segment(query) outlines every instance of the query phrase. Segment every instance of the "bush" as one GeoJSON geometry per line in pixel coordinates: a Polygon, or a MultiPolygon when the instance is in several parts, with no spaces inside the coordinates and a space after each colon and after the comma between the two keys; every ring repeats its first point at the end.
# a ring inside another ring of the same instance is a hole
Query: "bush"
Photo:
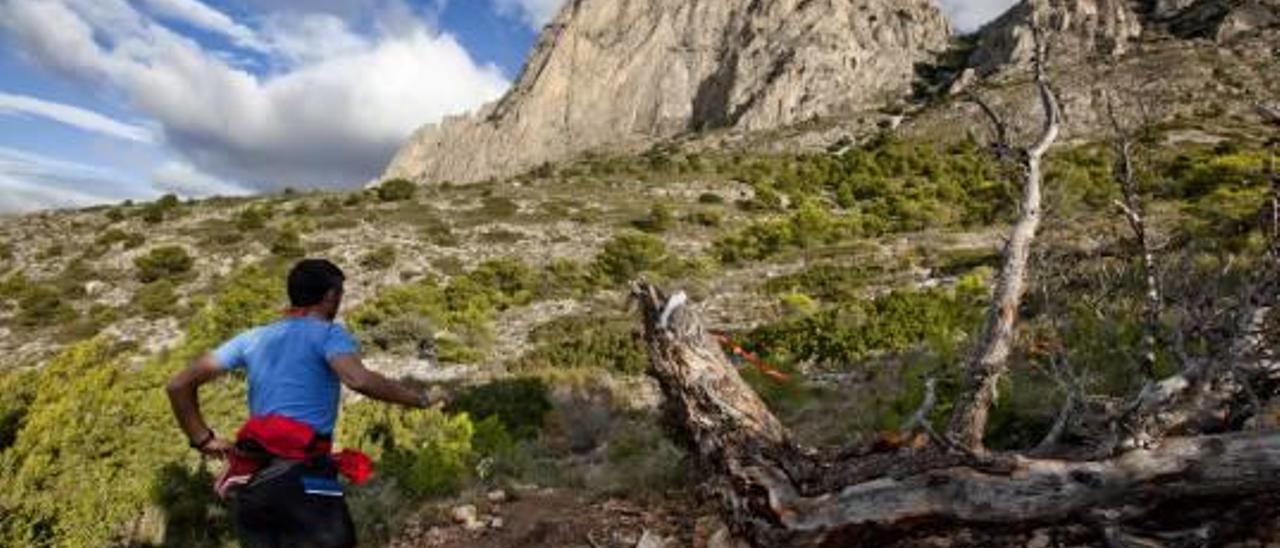
{"type": "Polygon", "coordinates": [[[168,280],[161,280],[143,287],[133,296],[133,305],[145,318],[153,320],[173,315],[176,311],[179,300],[174,283],[168,280]]]}
{"type": "Polygon", "coordinates": [[[704,193],[699,195],[698,200],[699,203],[707,205],[716,205],[723,204],[725,201],[724,197],[719,194],[713,193],[704,193]]]}
{"type": "Polygon", "coordinates": [[[602,251],[595,259],[594,270],[603,277],[615,283],[626,283],[642,273],[659,267],[667,257],[666,247],[662,240],[652,236],[636,233],[619,235],[606,243],[602,251]]]}
{"type": "Polygon", "coordinates": [[[41,285],[27,287],[19,299],[19,312],[16,318],[17,323],[21,326],[30,328],[51,326],[69,323],[76,319],[76,312],[63,298],[63,292],[54,287],[41,285]]]}
{"type": "Polygon", "coordinates": [[[376,193],[379,199],[384,202],[393,202],[412,200],[418,191],[417,185],[405,179],[393,179],[384,182],[376,188],[376,193]]]}
{"type": "Polygon", "coordinates": [[[484,218],[491,221],[510,219],[519,213],[520,209],[518,204],[508,198],[495,196],[490,196],[483,199],[482,204],[477,213],[484,218]]]}
{"type": "Polygon", "coordinates": [[[254,206],[250,206],[241,210],[235,217],[235,227],[240,231],[245,232],[249,232],[264,229],[270,216],[269,208],[254,206]]]}
{"type": "Polygon", "coordinates": [[[302,258],[306,252],[299,234],[295,229],[289,228],[285,228],[276,232],[275,236],[270,243],[269,249],[272,254],[278,257],[290,259],[302,258]]]}
{"type": "Polygon", "coordinates": [[[367,269],[374,270],[385,270],[390,268],[395,265],[397,257],[397,252],[395,247],[390,245],[383,245],[376,249],[367,253],[360,259],[359,264],[367,269]]]}
{"type": "Polygon", "coordinates": [[[671,211],[669,207],[661,203],[653,205],[647,216],[632,223],[636,228],[645,232],[654,233],[662,233],[668,231],[674,223],[675,216],[671,211]]]}
{"type": "Polygon", "coordinates": [[[181,205],[176,195],[171,194],[167,194],[155,202],[145,205],[140,212],[141,217],[147,224],[157,224],[162,222],[171,217],[173,212],[181,205]]]}
{"type": "Polygon", "coordinates": [[[418,499],[456,494],[471,475],[478,456],[472,444],[475,426],[467,415],[448,416],[437,410],[417,410],[389,409],[382,404],[370,402],[346,407],[338,430],[342,446],[361,449],[378,461],[381,471],[395,479],[399,487],[412,497],[418,499]]]}
{"type": "Polygon", "coordinates": [[[488,384],[468,388],[458,394],[449,407],[450,411],[466,413],[475,420],[480,421],[493,417],[499,421],[506,432],[518,439],[530,439],[536,437],[543,426],[547,415],[552,409],[547,386],[542,380],[531,378],[516,378],[495,381],[488,384]]]}
{"type": "Polygon", "coordinates": [[[715,211],[698,211],[689,215],[688,222],[698,225],[710,228],[720,227],[723,223],[723,215],[715,211]]]}
{"type": "Polygon", "coordinates": [[[175,279],[191,271],[195,261],[182,246],[165,246],[154,249],[147,254],[136,258],[134,262],[137,269],[137,278],[144,283],[150,283],[166,279],[170,280],[175,279]]]}
{"type": "Polygon", "coordinates": [[[604,369],[625,374],[639,374],[646,370],[648,363],[646,351],[638,343],[633,331],[634,322],[629,318],[589,316],[571,316],[554,320],[536,328],[530,335],[530,342],[534,345],[534,349],[516,361],[515,368],[521,370],[586,368],[591,369],[604,369]]]}
{"type": "Polygon", "coordinates": [[[967,280],[953,290],[897,291],[875,299],[848,303],[795,319],[757,328],[742,339],[745,345],[779,362],[794,361],[812,361],[824,366],[840,369],[848,368],[878,353],[902,351],[926,343],[950,347],[960,343],[979,323],[987,290],[976,280],[967,280]]]}

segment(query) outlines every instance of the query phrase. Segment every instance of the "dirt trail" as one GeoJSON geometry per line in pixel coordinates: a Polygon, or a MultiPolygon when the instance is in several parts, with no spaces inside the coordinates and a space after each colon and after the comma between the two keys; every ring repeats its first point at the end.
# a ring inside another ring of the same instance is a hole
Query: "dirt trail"
{"type": "Polygon", "coordinates": [[[469,531],[442,518],[425,517],[408,525],[402,534],[390,543],[391,548],[506,548],[529,547],[600,548],[634,548],[646,532],[668,539],[667,546],[692,546],[697,522],[696,505],[691,501],[667,501],[645,505],[621,499],[593,497],[586,493],[557,489],[543,489],[522,495],[504,503],[480,505],[481,522],[486,517],[496,517],[502,520],[501,528],[487,527],[469,531]]]}

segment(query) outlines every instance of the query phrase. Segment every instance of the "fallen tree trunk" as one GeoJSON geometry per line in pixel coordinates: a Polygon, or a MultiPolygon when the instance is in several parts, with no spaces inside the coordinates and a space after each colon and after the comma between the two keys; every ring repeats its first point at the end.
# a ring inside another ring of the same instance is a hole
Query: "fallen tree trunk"
{"type": "Polygon", "coordinates": [[[758,546],[800,546],[887,543],[940,527],[995,526],[1024,527],[1069,522],[1092,523],[1112,514],[1136,521],[1161,503],[1220,496],[1247,497],[1280,489],[1280,432],[1264,432],[1167,439],[1148,449],[1136,449],[1106,460],[1078,461],[1027,458],[1017,454],[954,454],[937,445],[823,458],[793,443],[791,437],[706,334],[697,315],[682,298],[670,300],[653,286],[638,284],[632,288],[644,316],[644,337],[651,359],[651,371],[665,395],[669,421],[680,431],[733,531],[758,546]],[[833,486],[822,477],[857,469],[849,483],[833,486]]]}

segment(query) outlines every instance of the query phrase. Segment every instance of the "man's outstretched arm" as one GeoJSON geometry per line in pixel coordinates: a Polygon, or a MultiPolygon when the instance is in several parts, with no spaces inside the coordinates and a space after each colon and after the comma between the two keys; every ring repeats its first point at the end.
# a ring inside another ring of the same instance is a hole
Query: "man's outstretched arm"
{"type": "Polygon", "coordinates": [[[429,398],[427,393],[409,386],[403,383],[392,380],[377,372],[367,369],[357,355],[347,354],[330,359],[330,366],[337,374],[344,385],[361,394],[377,400],[415,408],[426,408],[442,401],[444,397],[441,390],[438,396],[435,389],[429,398]]]}
{"type": "Polygon", "coordinates": [[[219,377],[224,371],[209,355],[194,361],[191,365],[174,376],[167,385],[166,389],[173,412],[180,426],[190,441],[191,445],[207,455],[221,455],[232,448],[230,442],[219,438],[206,423],[201,413],[198,394],[199,387],[219,377]]]}

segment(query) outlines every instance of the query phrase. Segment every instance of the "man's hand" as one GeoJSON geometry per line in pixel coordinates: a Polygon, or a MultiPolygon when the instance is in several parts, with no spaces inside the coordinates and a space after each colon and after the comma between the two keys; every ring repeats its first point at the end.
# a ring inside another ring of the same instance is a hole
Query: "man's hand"
{"type": "Polygon", "coordinates": [[[428,401],[427,407],[440,408],[442,409],[452,403],[452,394],[446,389],[439,385],[434,385],[426,392],[428,401]]]}
{"type": "Polygon", "coordinates": [[[231,441],[215,437],[199,449],[200,453],[206,456],[224,460],[234,448],[234,444],[231,441]]]}
{"type": "MultiPolygon", "coordinates": [[[[172,409],[179,425],[186,434],[188,439],[198,443],[212,433],[201,414],[198,396],[198,390],[200,386],[217,378],[224,372],[209,355],[195,361],[187,368],[175,375],[166,386],[172,409]]],[[[230,442],[214,439],[205,444],[200,450],[209,454],[206,450],[215,451],[220,455],[230,448],[230,442]]]]}

